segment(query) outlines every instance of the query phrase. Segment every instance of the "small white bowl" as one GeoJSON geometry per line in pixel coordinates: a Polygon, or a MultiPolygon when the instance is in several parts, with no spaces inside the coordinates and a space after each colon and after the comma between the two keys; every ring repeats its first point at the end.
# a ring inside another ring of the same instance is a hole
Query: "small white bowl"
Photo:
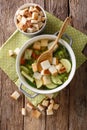
{"type": "Polygon", "coordinates": [[[15,14],[14,18],[14,22],[16,26],[16,27],[19,31],[25,35],[30,36],[36,35],[41,33],[44,29],[46,25],[47,19],[46,13],[43,8],[39,5],[34,3],[27,3],[19,7],[15,14]],[[42,27],[37,31],[31,33],[29,32],[30,33],[22,31],[17,25],[17,18],[16,18],[18,10],[21,10],[28,7],[32,7],[30,6],[38,6],[40,8],[44,15],[45,19],[45,21],[42,27]]]}

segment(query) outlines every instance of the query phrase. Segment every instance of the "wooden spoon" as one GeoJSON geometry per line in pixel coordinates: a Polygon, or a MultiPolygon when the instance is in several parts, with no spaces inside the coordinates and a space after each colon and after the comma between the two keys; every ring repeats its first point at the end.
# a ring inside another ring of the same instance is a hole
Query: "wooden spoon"
{"type": "Polygon", "coordinates": [[[61,27],[58,35],[54,42],[54,43],[49,50],[46,51],[41,54],[37,60],[37,67],[38,71],[41,71],[41,67],[40,63],[43,61],[48,60],[52,63],[53,53],[56,43],[57,45],[59,40],[60,39],[65,31],[67,26],[70,22],[71,21],[71,17],[67,17],[63,23],[61,27]]]}

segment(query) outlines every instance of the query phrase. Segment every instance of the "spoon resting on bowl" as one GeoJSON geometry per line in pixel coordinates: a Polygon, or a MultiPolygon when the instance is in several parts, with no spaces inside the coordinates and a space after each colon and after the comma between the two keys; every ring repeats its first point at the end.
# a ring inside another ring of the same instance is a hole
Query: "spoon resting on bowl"
{"type": "Polygon", "coordinates": [[[47,60],[51,61],[49,62],[52,63],[53,53],[56,43],[57,45],[60,38],[61,38],[67,27],[71,21],[71,17],[67,17],[64,21],[61,27],[58,35],[55,40],[53,44],[50,48],[50,49],[42,53],[37,60],[37,67],[38,71],[41,71],[41,67],[40,63],[43,61],[47,60]]]}

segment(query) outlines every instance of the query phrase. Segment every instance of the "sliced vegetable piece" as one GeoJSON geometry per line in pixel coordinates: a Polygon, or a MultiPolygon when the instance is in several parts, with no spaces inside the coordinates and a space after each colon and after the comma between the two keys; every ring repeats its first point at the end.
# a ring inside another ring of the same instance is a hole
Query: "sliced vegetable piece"
{"type": "Polygon", "coordinates": [[[69,73],[71,69],[71,64],[69,60],[67,59],[61,59],[60,61],[66,69],[66,72],[69,73]]]}
{"type": "Polygon", "coordinates": [[[29,69],[26,67],[21,65],[20,68],[20,69],[28,74],[29,73],[29,69]]]}
{"type": "Polygon", "coordinates": [[[32,82],[35,80],[26,73],[27,72],[21,71],[21,74],[27,79],[32,82]]]}
{"type": "Polygon", "coordinates": [[[35,79],[37,80],[35,80],[37,88],[40,88],[41,87],[43,83],[42,80],[35,79]]]}
{"type": "Polygon", "coordinates": [[[57,87],[57,84],[51,83],[49,84],[48,84],[45,86],[49,89],[53,89],[57,87]]]}
{"type": "Polygon", "coordinates": [[[51,76],[51,79],[54,84],[56,84],[61,85],[62,83],[63,82],[59,79],[58,75],[56,76],[51,76]]]}

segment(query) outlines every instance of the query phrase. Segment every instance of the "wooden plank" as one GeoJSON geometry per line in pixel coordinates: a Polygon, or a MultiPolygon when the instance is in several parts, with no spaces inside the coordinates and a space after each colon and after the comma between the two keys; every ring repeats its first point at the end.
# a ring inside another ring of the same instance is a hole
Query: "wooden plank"
{"type": "MultiPolygon", "coordinates": [[[[68,87],[63,90],[64,91],[59,92],[59,94],[57,98],[57,102],[61,103],[60,104],[60,107],[58,111],[57,110],[53,116],[46,116],[46,130],[55,130],[53,129],[58,130],[68,130],[68,118],[69,114],[68,116],[69,106],[68,108],[69,100],[69,89],[68,87]]],[[[64,0],[54,0],[56,1],[51,0],[47,0],[46,2],[45,0],[45,4],[46,10],[53,14],[59,18],[63,20],[65,19],[68,14],[68,0],[62,1],[64,0]]]]}
{"type": "Polygon", "coordinates": [[[54,15],[60,19],[63,20],[68,16],[68,0],[45,0],[45,6],[46,10],[54,15]]]}
{"type": "MultiPolygon", "coordinates": [[[[69,129],[72,130],[87,130],[87,104],[86,106],[87,102],[87,60],[78,70],[76,73],[76,74],[72,82],[71,81],[70,94],[70,111],[69,116],[70,114],[69,121],[69,129]]],[[[87,7],[86,9],[87,4],[87,0],[82,0],[84,1],[78,0],[70,0],[70,13],[72,16],[73,21],[72,22],[74,27],[80,30],[85,33],[87,33],[87,7]]],[[[87,53],[87,50],[86,51],[87,53]]]]}
{"type": "MultiPolygon", "coordinates": [[[[10,94],[16,89],[18,88],[10,81],[10,80],[1,70],[0,73],[0,130],[22,130],[23,126],[23,118],[21,114],[21,109],[23,105],[23,97],[18,101],[17,102],[12,100],[10,97],[10,94]]],[[[12,2],[8,0],[4,0],[2,1],[0,0],[0,39],[1,43],[0,41],[0,46],[4,43],[9,36],[13,33],[16,28],[14,24],[14,15],[16,10],[19,5],[20,4],[24,2],[18,1],[18,2],[14,0],[12,2]]]]}
{"type": "Polygon", "coordinates": [[[72,15],[73,21],[72,23],[74,27],[78,29],[84,33],[86,33],[87,35],[87,0],[70,0],[70,14],[72,15]]]}

